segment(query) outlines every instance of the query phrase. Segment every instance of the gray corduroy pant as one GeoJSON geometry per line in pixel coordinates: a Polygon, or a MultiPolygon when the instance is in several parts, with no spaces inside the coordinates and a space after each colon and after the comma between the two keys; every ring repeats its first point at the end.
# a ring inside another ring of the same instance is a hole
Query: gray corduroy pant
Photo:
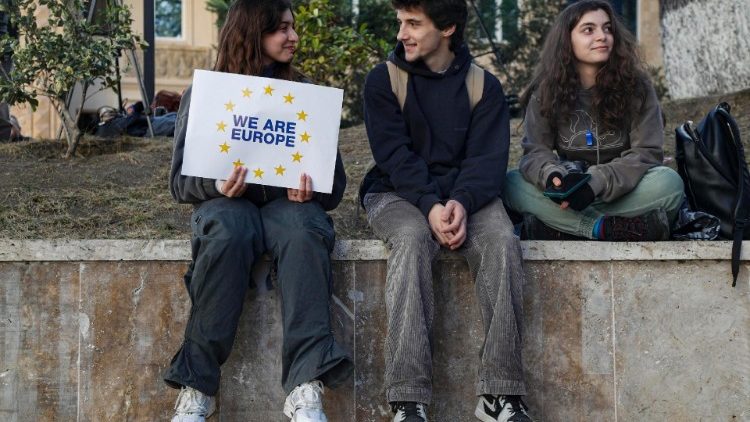
{"type": "MultiPolygon", "coordinates": [[[[431,402],[432,384],[432,328],[434,309],[431,265],[440,247],[432,235],[427,220],[416,207],[394,193],[375,193],[364,196],[364,204],[372,230],[386,243],[390,251],[387,267],[386,303],[388,332],[385,347],[385,379],[387,400],[391,402],[400,401],[431,402]]],[[[522,291],[523,275],[520,243],[500,199],[496,199],[467,218],[467,240],[458,250],[466,259],[475,280],[475,287],[482,318],[485,338],[481,350],[476,391],[477,395],[526,395],[521,355],[522,317],[522,291]]]]}

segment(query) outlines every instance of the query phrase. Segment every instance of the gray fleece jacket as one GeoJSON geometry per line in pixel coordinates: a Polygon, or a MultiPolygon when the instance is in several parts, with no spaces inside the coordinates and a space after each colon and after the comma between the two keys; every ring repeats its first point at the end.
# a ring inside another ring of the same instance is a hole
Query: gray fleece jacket
{"type": "Polygon", "coordinates": [[[663,164],[663,123],[661,110],[655,91],[651,84],[647,84],[646,99],[633,107],[635,111],[632,121],[615,130],[603,130],[592,108],[593,90],[579,90],[574,111],[566,118],[560,118],[556,124],[541,115],[538,98],[533,94],[526,110],[525,133],[522,143],[524,154],[519,164],[519,170],[526,180],[543,190],[550,175],[555,171],[566,176],[567,170],[560,165],[560,161],[584,161],[590,166],[588,171],[592,176],[589,183],[596,197],[606,202],[611,202],[631,191],[639,182],[648,169],[663,164]],[[592,133],[587,143],[587,132],[592,133]]]}

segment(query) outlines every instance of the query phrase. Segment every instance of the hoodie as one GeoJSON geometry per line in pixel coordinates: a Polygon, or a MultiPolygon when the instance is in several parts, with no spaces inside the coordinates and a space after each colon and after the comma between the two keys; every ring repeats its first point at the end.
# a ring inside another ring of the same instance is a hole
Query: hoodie
{"type": "Polygon", "coordinates": [[[421,61],[411,63],[404,60],[404,46],[399,42],[387,60],[409,73],[405,103],[402,111],[392,90],[386,63],[378,64],[367,76],[364,91],[365,122],[371,149],[376,165],[366,176],[360,191],[363,197],[366,193],[393,192],[418,207],[426,218],[433,205],[453,199],[461,203],[469,216],[500,195],[508,162],[509,140],[509,114],[500,82],[488,72],[484,72],[484,89],[480,100],[472,112],[465,81],[472,59],[465,44],[456,51],[454,60],[444,73],[433,72],[421,61]]]}
{"type": "Polygon", "coordinates": [[[646,98],[642,101],[634,98],[632,106],[635,111],[632,121],[614,129],[604,130],[593,109],[593,89],[580,89],[577,94],[575,109],[565,118],[561,118],[555,123],[541,115],[538,97],[533,93],[526,110],[525,133],[522,143],[524,153],[519,164],[519,170],[526,180],[543,190],[550,175],[556,171],[565,176],[567,171],[560,161],[583,161],[589,166],[588,171],[591,175],[589,184],[594,194],[605,202],[611,202],[630,192],[640,181],[645,173],[651,168],[662,164],[664,130],[661,110],[656,93],[651,84],[647,83],[646,98]]]}

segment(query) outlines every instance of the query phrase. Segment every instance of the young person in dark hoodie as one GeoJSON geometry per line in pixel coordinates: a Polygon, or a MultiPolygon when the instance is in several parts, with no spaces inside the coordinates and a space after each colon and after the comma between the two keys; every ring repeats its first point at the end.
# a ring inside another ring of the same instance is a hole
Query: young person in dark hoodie
{"type": "Polygon", "coordinates": [[[524,215],[524,237],[536,239],[554,239],[579,238],[618,241],[666,240],[683,198],[683,184],[677,173],[663,165],[663,119],[656,93],[640,63],[634,38],[617,18],[608,2],[601,0],[584,0],[573,3],[560,13],[547,36],[533,80],[520,101],[525,108],[525,136],[522,141],[524,152],[518,170],[508,174],[504,191],[507,206],[524,215]],[[582,175],[577,173],[589,174],[591,179],[564,199],[550,200],[542,194],[545,189],[567,189],[568,182],[582,175]]]}
{"type": "Polygon", "coordinates": [[[391,86],[387,64],[379,64],[367,76],[364,94],[366,128],[376,165],[365,178],[360,191],[372,230],[391,248],[387,268],[386,302],[388,330],[385,348],[385,377],[387,398],[394,413],[394,422],[425,422],[432,397],[432,325],[434,313],[431,264],[441,246],[457,251],[465,256],[476,279],[476,289],[484,326],[484,337],[476,385],[479,401],[474,415],[482,421],[530,421],[520,395],[526,395],[521,357],[523,269],[520,245],[499,197],[508,159],[509,139],[509,115],[501,85],[495,77],[483,71],[483,91],[480,99],[472,109],[466,81],[472,58],[462,38],[468,12],[464,0],[392,0],[399,24],[398,43],[388,60],[409,74],[403,109],[391,86]]]}
{"type": "MultiPolygon", "coordinates": [[[[165,373],[164,380],[172,387],[181,388],[173,422],[204,421],[212,412],[220,378],[220,366],[227,360],[235,337],[245,295],[249,285],[252,265],[266,250],[277,263],[278,287],[281,293],[283,318],[282,385],[287,395],[282,412],[297,422],[325,422],[326,418],[322,408],[323,385],[333,387],[346,379],[353,370],[353,362],[333,338],[329,314],[331,283],[330,253],[334,244],[334,232],[331,219],[325,211],[336,208],[342,197],[347,182],[341,158],[337,157],[332,194],[313,193],[311,177],[301,174],[299,189],[287,189],[245,183],[246,167],[236,167],[225,181],[181,175],[191,93],[189,88],[181,101],[176,125],[175,144],[170,179],[170,190],[177,202],[194,204],[192,219],[192,261],[184,279],[192,304],[184,340],[165,373]]],[[[291,66],[298,40],[289,0],[235,0],[228,11],[225,24],[220,32],[217,61],[214,70],[218,71],[301,81],[303,76],[291,66]]]]}

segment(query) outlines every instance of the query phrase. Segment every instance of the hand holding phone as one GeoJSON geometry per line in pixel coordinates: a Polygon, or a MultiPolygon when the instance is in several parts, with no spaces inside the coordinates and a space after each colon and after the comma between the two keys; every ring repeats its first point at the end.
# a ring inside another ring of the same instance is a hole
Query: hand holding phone
{"type": "Polygon", "coordinates": [[[562,178],[562,185],[558,187],[552,186],[548,187],[543,193],[544,196],[554,200],[557,200],[561,201],[568,197],[588,182],[591,178],[591,174],[587,173],[570,173],[563,177],[562,178]]]}

